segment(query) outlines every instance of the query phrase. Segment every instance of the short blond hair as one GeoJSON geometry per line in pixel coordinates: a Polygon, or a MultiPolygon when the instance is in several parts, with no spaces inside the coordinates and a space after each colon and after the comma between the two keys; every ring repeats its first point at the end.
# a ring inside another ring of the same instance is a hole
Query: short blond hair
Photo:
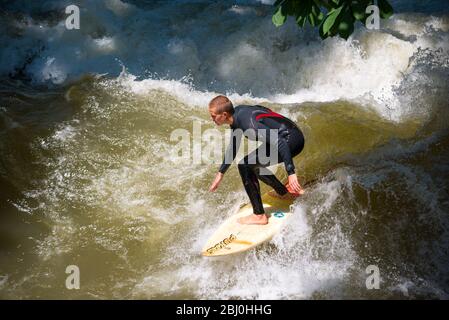
{"type": "Polygon", "coordinates": [[[232,103],[226,96],[222,95],[218,95],[209,102],[209,108],[214,108],[217,112],[218,113],[222,114],[220,113],[226,112],[231,115],[234,113],[234,108],[232,103]]]}

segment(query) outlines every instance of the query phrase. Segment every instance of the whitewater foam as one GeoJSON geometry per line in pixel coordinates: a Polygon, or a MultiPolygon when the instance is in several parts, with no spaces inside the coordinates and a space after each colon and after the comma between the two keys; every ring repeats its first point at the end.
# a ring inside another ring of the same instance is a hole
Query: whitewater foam
{"type": "MultiPolygon", "coordinates": [[[[382,23],[381,30],[367,30],[359,25],[348,41],[336,38],[322,40],[310,29],[301,30],[291,21],[281,28],[275,28],[270,21],[271,1],[254,1],[210,3],[199,1],[187,5],[188,1],[169,1],[157,7],[135,5],[115,0],[83,3],[81,14],[84,18],[82,28],[76,32],[66,30],[63,21],[46,25],[30,16],[24,21],[15,21],[15,28],[21,32],[19,38],[13,35],[10,24],[3,27],[2,39],[6,46],[2,51],[2,61],[9,61],[0,65],[1,75],[15,74],[19,69],[37,83],[64,84],[91,73],[107,74],[111,77],[119,76],[124,65],[131,76],[127,81],[132,91],[141,93],[153,89],[164,89],[190,104],[205,105],[215,93],[226,93],[238,102],[244,100],[253,102],[298,103],[309,101],[355,100],[374,107],[385,117],[396,120],[409,112],[397,92],[407,74],[414,74],[413,56],[420,50],[441,50],[448,56],[449,36],[449,24],[447,16],[426,16],[415,14],[401,13],[382,23]],[[247,12],[256,8],[259,13],[248,18],[247,12]]],[[[438,84],[437,80],[419,76],[416,80],[421,86],[438,84]]],[[[47,1],[41,7],[62,10],[64,4],[47,1]]],[[[405,88],[401,94],[412,97],[417,93],[405,88]]],[[[40,8],[34,5],[29,14],[39,13],[40,8]]],[[[21,3],[9,5],[20,12],[21,3]]]]}

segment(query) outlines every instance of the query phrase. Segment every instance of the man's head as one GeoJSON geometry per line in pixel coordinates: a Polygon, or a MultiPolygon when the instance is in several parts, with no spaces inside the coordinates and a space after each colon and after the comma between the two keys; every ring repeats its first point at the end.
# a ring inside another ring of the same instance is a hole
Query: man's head
{"type": "Polygon", "coordinates": [[[234,114],[234,108],[232,103],[226,96],[220,95],[212,99],[209,104],[209,112],[213,121],[219,126],[226,123],[231,124],[232,115],[234,114]]]}

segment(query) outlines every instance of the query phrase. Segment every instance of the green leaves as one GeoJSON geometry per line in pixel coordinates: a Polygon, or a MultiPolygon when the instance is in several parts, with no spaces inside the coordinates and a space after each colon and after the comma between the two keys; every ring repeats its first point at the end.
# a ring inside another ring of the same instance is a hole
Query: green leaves
{"type": "Polygon", "coordinates": [[[353,1],[351,5],[351,8],[353,15],[356,20],[361,21],[365,20],[366,16],[365,10],[369,2],[368,1],[364,1],[364,3],[360,1],[353,1]]]}
{"type": "Polygon", "coordinates": [[[336,22],[343,8],[343,6],[342,6],[337,9],[334,9],[327,14],[326,18],[323,23],[323,34],[326,35],[328,34],[330,30],[336,22]]]}
{"type": "Polygon", "coordinates": [[[346,39],[353,33],[354,29],[354,25],[355,19],[352,13],[351,8],[345,3],[337,8],[333,9],[327,14],[326,18],[320,28],[320,35],[322,39],[339,34],[342,38],[346,39]]]}
{"type": "Polygon", "coordinates": [[[324,18],[324,15],[321,11],[319,3],[321,3],[317,0],[277,0],[274,5],[276,8],[275,12],[272,18],[273,24],[278,27],[284,24],[288,16],[294,16],[295,20],[299,27],[304,27],[308,21],[312,27],[319,26],[324,18]]]}
{"type": "Polygon", "coordinates": [[[342,11],[341,18],[338,27],[338,34],[343,38],[346,40],[353,32],[354,30],[354,25],[355,19],[349,6],[344,8],[342,11]]]}
{"type": "Polygon", "coordinates": [[[272,17],[272,20],[273,24],[277,27],[282,26],[285,22],[287,18],[287,16],[283,15],[282,12],[282,7],[279,7],[275,13],[272,17]]]}
{"type": "Polygon", "coordinates": [[[313,1],[311,7],[311,11],[308,15],[308,20],[311,26],[317,26],[321,23],[324,18],[324,14],[321,11],[319,6],[314,2],[313,1]]]}
{"type": "MultiPolygon", "coordinates": [[[[319,27],[319,33],[322,39],[338,35],[346,40],[354,32],[354,24],[358,21],[364,24],[368,16],[366,12],[367,6],[374,4],[375,0],[276,0],[274,4],[275,10],[272,19],[274,25],[278,27],[283,25],[286,21],[288,16],[293,16],[298,26],[301,28],[306,26],[307,22],[313,27],[319,27]]],[[[393,13],[393,9],[387,0],[377,0],[377,4],[379,8],[379,14],[382,19],[388,19],[393,13]]]]}
{"type": "Polygon", "coordinates": [[[393,13],[393,9],[391,5],[389,4],[387,0],[378,0],[378,5],[380,13],[380,17],[383,19],[388,19],[393,13]]]}

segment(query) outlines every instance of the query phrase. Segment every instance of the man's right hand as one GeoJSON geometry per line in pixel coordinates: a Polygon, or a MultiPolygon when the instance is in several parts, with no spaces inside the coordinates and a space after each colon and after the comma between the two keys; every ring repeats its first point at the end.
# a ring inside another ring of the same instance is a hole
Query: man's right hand
{"type": "Polygon", "coordinates": [[[210,192],[214,192],[218,187],[223,177],[223,173],[219,172],[218,172],[212,184],[209,189],[210,192]]]}

